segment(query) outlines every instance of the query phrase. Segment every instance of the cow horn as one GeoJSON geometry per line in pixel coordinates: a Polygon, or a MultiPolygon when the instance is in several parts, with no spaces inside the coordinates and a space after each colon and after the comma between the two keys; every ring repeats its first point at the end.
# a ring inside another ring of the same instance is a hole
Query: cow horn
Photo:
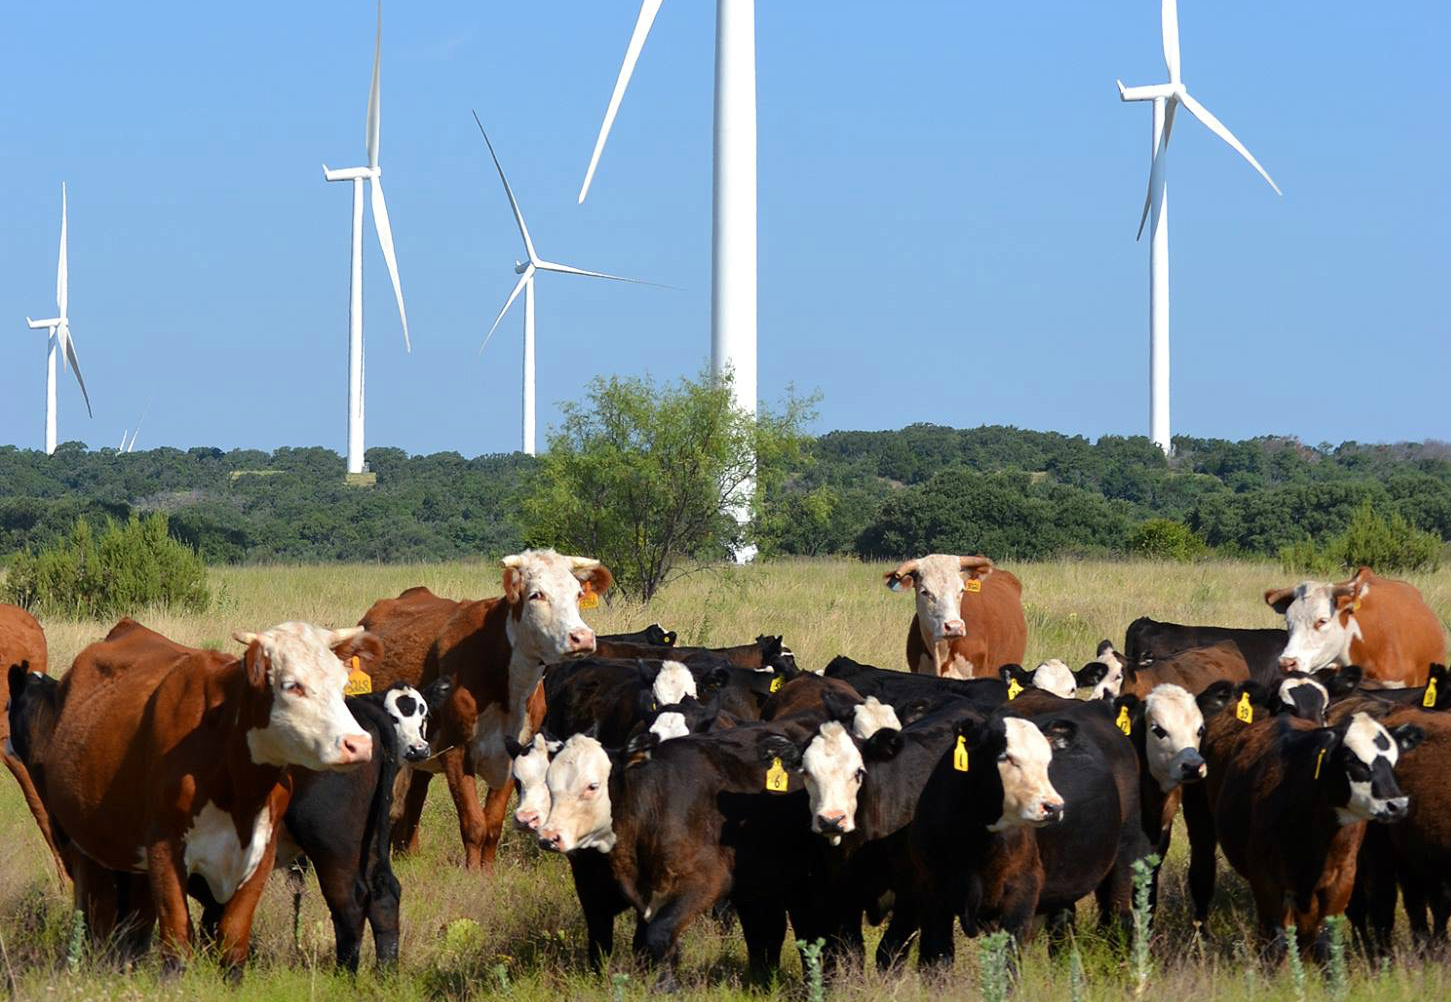
{"type": "Polygon", "coordinates": [[[920,564],[919,559],[913,559],[902,563],[894,570],[884,575],[885,584],[889,588],[894,589],[900,584],[901,579],[918,571],[920,564]]]}
{"type": "Polygon", "coordinates": [[[245,646],[249,646],[259,638],[257,633],[241,631],[233,631],[232,636],[235,641],[245,646]]]}
{"type": "Polygon", "coordinates": [[[1264,594],[1265,603],[1278,611],[1283,611],[1282,606],[1286,606],[1294,598],[1296,591],[1296,586],[1275,589],[1268,589],[1264,594]]]}
{"type": "Polygon", "coordinates": [[[571,570],[591,570],[599,566],[601,562],[598,559],[578,556],[569,556],[565,558],[570,562],[571,570]]]}
{"type": "Polygon", "coordinates": [[[526,554],[521,553],[506,556],[501,559],[501,566],[504,568],[516,568],[522,565],[526,558],[526,554]]]}
{"type": "Polygon", "coordinates": [[[331,648],[335,648],[363,634],[366,628],[362,626],[352,626],[331,631],[332,635],[328,645],[331,648]]]}
{"type": "Polygon", "coordinates": [[[965,571],[969,571],[980,570],[986,572],[991,572],[994,567],[993,561],[989,558],[978,556],[959,556],[960,570],[965,571]]]}

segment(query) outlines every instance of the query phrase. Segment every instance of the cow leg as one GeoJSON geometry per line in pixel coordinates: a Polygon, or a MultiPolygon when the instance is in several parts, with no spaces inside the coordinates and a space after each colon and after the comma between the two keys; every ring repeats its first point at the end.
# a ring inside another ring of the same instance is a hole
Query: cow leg
{"type": "Polygon", "coordinates": [[[122,965],[128,967],[146,955],[150,948],[153,927],[156,921],[156,912],[147,874],[117,874],[118,909],[117,951],[122,965]]]}
{"type": "Polygon", "coordinates": [[[905,900],[899,895],[875,953],[876,966],[880,972],[898,971],[906,960],[912,939],[919,931],[920,921],[915,903],[905,900]]]}
{"type": "Polygon", "coordinates": [[[1367,838],[1359,854],[1353,888],[1346,912],[1368,955],[1378,957],[1389,954],[1392,948],[1397,898],[1397,868],[1389,845],[1367,838]]]}
{"type": "Polygon", "coordinates": [[[1186,787],[1182,803],[1190,845],[1190,861],[1188,879],[1193,907],[1193,918],[1196,935],[1207,936],[1207,919],[1215,887],[1217,838],[1212,814],[1201,784],[1186,787]]]}
{"type": "Polygon", "coordinates": [[[950,908],[934,903],[922,909],[920,921],[920,935],[918,960],[920,969],[926,974],[949,970],[955,957],[955,947],[953,937],[953,916],[950,908]]]}
{"type": "Polygon", "coordinates": [[[1400,888],[1413,941],[1418,950],[1425,950],[1430,943],[1430,927],[1427,921],[1427,898],[1426,889],[1419,875],[1407,872],[1402,875],[1400,888]]]}
{"type": "Polygon", "coordinates": [[[507,808],[513,791],[514,783],[511,777],[504,785],[496,789],[491,787],[486,794],[483,809],[484,832],[480,850],[482,865],[487,870],[492,871],[503,831],[507,808]]]}
{"type": "Polygon", "coordinates": [[[324,855],[312,861],[322,894],[331,916],[335,937],[335,956],[337,966],[350,972],[357,971],[367,911],[365,903],[363,882],[356,878],[357,860],[349,864],[324,855]]]}
{"type": "Polygon", "coordinates": [[[612,876],[608,856],[593,850],[580,850],[568,856],[577,897],[585,917],[588,937],[588,955],[591,968],[598,973],[603,969],[606,958],[614,951],[614,919],[627,905],[612,876]]]}
{"type": "Polygon", "coordinates": [[[181,846],[169,839],[162,838],[147,847],[148,876],[158,921],[163,977],[178,975],[183,968],[190,950],[191,930],[186,894],[187,875],[181,846]]]}
{"type": "Polygon", "coordinates": [[[407,789],[400,818],[392,833],[393,851],[404,854],[416,853],[419,848],[419,831],[422,813],[433,773],[415,768],[408,771],[407,789]]]}
{"type": "Polygon", "coordinates": [[[28,809],[31,813],[50,852],[59,878],[63,885],[68,875],[66,869],[58,849],[48,814],[42,802],[26,767],[17,758],[0,752],[0,756],[20,787],[28,809]]]}
{"type": "Polygon", "coordinates": [[[240,982],[250,947],[250,937],[253,917],[267,880],[274,867],[276,841],[275,832],[262,855],[255,871],[236,891],[224,907],[219,929],[220,962],[230,983],[235,984],[240,982]]]}
{"type": "Polygon", "coordinates": [[[700,888],[692,888],[680,896],[670,900],[654,912],[637,935],[638,941],[650,963],[659,969],[656,988],[666,993],[680,990],[675,971],[679,938],[691,922],[709,908],[714,898],[714,887],[710,891],[700,888]]]}
{"type": "Polygon", "coordinates": [[[367,906],[367,918],[373,932],[377,967],[387,969],[396,966],[399,954],[400,930],[401,885],[389,866],[384,873],[376,873],[370,882],[371,890],[367,906]]]}
{"type": "Polygon", "coordinates": [[[486,836],[486,820],[478,798],[477,783],[469,763],[466,748],[455,748],[443,754],[445,777],[457,811],[461,836],[465,853],[465,865],[467,869],[476,870],[483,867],[483,846],[486,836]]]}
{"type": "Polygon", "coordinates": [[[762,988],[768,987],[774,974],[779,968],[781,951],[786,931],[786,912],[779,901],[767,899],[746,902],[736,901],[736,909],[747,950],[749,978],[753,985],[762,988]]]}

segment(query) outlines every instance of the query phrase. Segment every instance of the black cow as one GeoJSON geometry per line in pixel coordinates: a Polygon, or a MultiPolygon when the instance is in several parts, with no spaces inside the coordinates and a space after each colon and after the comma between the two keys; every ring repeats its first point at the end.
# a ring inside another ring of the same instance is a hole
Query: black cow
{"type": "Polygon", "coordinates": [[[1279,659],[1288,641],[1287,631],[1278,628],[1244,629],[1213,626],[1191,626],[1156,621],[1148,617],[1140,617],[1130,624],[1125,633],[1125,658],[1129,666],[1139,669],[1192,648],[1205,647],[1227,641],[1235,645],[1249,667],[1251,677],[1263,681],[1271,680],[1280,674],[1279,659]]]}
{"type": "Polygon", "coordinates": [[[659,647],[674,647],[678,636],[677,631],[667,631],[658,624],[652,624],[643,630],[630,633],[621,633],[597,636],[597,643],[626,644],[638,644],[659,647]]]}
{"type": "Polygon", "coordinates": [[[1008,700],[1008,686],[998,678],[952,679],[883,669],[857,662],[846,656],[838,656],[829,663],[824,671],[825,676],[848,683],[863,697],[874,696],[881,702],[892,706],[904,724],[933,712],[949,704],[963,703],[987,712],[1008,700]]]}

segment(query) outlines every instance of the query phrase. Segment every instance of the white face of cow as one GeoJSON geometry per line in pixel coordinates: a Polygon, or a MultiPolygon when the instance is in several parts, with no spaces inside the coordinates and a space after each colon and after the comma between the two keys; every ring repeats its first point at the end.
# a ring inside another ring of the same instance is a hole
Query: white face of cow
{"type": "Polygon", "coordinates": [[[253,762],[276,766],[295,765],[312,770],[332,769],[370,761],[373,741],[347,709],[343,693],[349,671],[333,651],[365,632],[361,626],[332,631],[302,622],[286,622],[260,633],[236,633],[233,638],[249,647],[244,657],[248,671],[265,671],[265,682],[271,690],[271,707],[266,725],[247,730],[247,741],[253,762]]]}
{"type": "Polygon", "coordinates": [[[901,730],[902,726],[892,706],[881,702],[874,696],[870,696],[864,701],[853,709],[852,732],[855,737],[861,740],[867,740],[879,730],[885,728],[901,730]]]}
{"type": "Polygon", "coordinates": [[[1278,696],[1282,712],[1286,712],[1321,725],[1325,724],[1329,701],[1328,691],[1319,682],[1309,678],[1297,677],[1287,679],[1279,685],[1278,696]]]}
{"type": "Polygon", "coordinates": [[[1182,783],[1201,779],[1207,774],[1207,766],[1199,750],[1205,725],[1202,713],[1193,696],[1179,685],[1162,684],[1155,687],[1146,697],[1144,706],[1145,752],[1150,773],[1162,791],[1167,793],[1182,783]]]}
{"type": "Polygon", "coordinates": [[[1390,821],[1405,816],[1410,799],[1403,794],[1395,779],[1393,771],[1399,757],[1399,745],[1384,727],[1364,713],[1354,714],[1344,736],[1343,746],[1347,753],[1346,771],[1350,792],[1348,804],[1336,810],[1343,824],[1361,821],[1390,821]]]}
{"type": "Polygon", "coordinates": [[[649,732],[658,736],[661,742],[687,736],[691,733],[683,713],[675,711],[667,711],[658,714],[649,728],[649,732]]]}
{"type": "Polygon", "coordinates": [[[583,735],[575,735],[568,739],[549,765],[547,779],[550,807],[547,819],[539,832],[539,842],[543,848],[564,853],[579,849],[593,848],[608,853],[615,845],[608,783],[611,770],[610,759],[598,741],[583,735]]]}
{"type": "Polygon", "coordinates": [[[593,653],[596,643],[595,633],[581,618],[579,605],[586,588],[597,594],[607,589],[611,581],[610,573],[596,560],[561,555],[551,550],[530,550],[505,558],[502,563],[505,594],[512,607],[508,623],[509,638],[519,654],[538,664],[548,664],[593,653]]]}
{"type": "Polygon", "coordinates": [[[1035,688],[1041,689],[1063,698],[1074,698],[1077,691],[1076,680],[1070,668],[1059,659],[1052,659],[1040,664],[1032,674],[1032,683],[1035,688]]]}
{"type": "Polygon", "coordinates": [[[895,589],[908,582],[915,590],[917,617],[924,640],[930,645],[966,636],[966,629],[961,610],[961,603],[965,588],[961,557],[935,553],[905,564],[894,576],[888,575],[888,586],[895,589]]]}
{"type": "Polygon", "coordinates": [[[385,710],[393,723],[399,749],[404,760],[412,762],[421,761],[429,757],[430,749],[426,734],[428,707],[420,693],[409,685],[388,689],[384,696],[383,702],[385,710]]]}
{"type": "Polygon", "coordinates": [[[651,688],[657,707],[678,704],[687,696],[697,697],[695,677],[683,663],[665,660],[651,688]]]}
{"type": "Polygon", "coordinates": [[[1094,700],[1116,698],[1121,692],[1124,679],[1124,663],[1113,650],[1108,650],[1095,659],[1106,666],[1107,671],[1104,677],[1093,686],[1088,698],[1094,700]]]}
{"type": "Polygon", "coordinates": [[[536,733],[530,743],[513,759],[512,774],[519,787],[519,801],[514,816],[516,825],[519,829],[532,832],[538,830],[549,813],[550,797],[547,780],[550,757],[562,747],[561,742],[548,742],[542,734],[536,733]]]}
{"type": "Polygon", "coordinates": [[[1032,723],[1019,717],[1004,718],[1006,745],[997,762],[1003,790],[1003,811],[999,820],[989,828],[994,832],[1022,825],[1040,826],[1062,819],[1064,802],[1047,776],[1052,751],[1048,738],[1032,723]]]}
{"type": "Polygon", "coordinates": [[[802,756],[803,781],[808,793],[814,831],[834,837],[853,831],[858,792],[865,777],[864,764],[859,750],[844,726],[840,722],[830,721],[821,726],[802,756]]]}
{"type": "MultiPolygon", "coordinates": [[[[1288,671],[1312,672],[1334,665],[1349,664],[1349,653],[1352,640],[1360,637],[1360,628],[1354,616],[1337,611],[1336,586],[1330,583],[1306,582],[1295,587],[1293,599],[1284,611],[1289,638],[1280,660],[1281,669],[1288,671]]],[[[1359,592],[1362,598],[1369,590],[1368,584],[1359,592]]]]}

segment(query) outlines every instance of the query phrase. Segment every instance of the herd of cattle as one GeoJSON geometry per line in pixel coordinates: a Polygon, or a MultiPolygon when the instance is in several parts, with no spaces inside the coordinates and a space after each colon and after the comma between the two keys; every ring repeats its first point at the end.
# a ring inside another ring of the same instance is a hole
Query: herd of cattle
{"type": "Polygon", "coordinates": [[[241,655],[185,647],[127,618],[53,678],[40,625],[21,609],[0,605],[0,655],[9,672],[5,757],[94,937],[129,961],[146,952],[157,927],[164,970],[178,969],[194,944],[187,899],[201,903],[199,932],[234,973],[246,960],[254,908],[273,869],[312,866],[333,918],[338,964],[355,969],[365,928],[371,926],[380,965],[397,960],[400,892],[389,855],[418,848],[420,816],[432,775],[442,771],[455,804],[468,868],[492,866],[516,784],[515,826],[569,861],[596,968],[612,950],[615,916],[635,912],[634,947],[671,987],[680,935],[702,915],[735,916],[756,978],[772,975],[790,923],[798,942],[825,940],[829,966],[864,959],[863,922],[886,923],[875,960],[885,968],[903,963],[915,938],[922,965],[950,961],[956,924],[969,936],[996,927],[1024,939],[1042,924],[1060,935],[1089,894],[1110,933],[1130,922],[1134,862],[1167,851],[1174,817],[1182,808],[1190,845],[1189,884],[1197,926],[1208,917],[1218,849],[1250,885],[1266,957],[1280,957],[1291,924],[1304,950],[1321,944],[1324,918],[1348,913],[1368,950],[1388,950],[1399,892],[1417,941],[1444,936],[1451,911],[1451,690],[1442,625],[1413,586],[1362,570],[1345,583],[1305,583],[1264,594],[1288,629],[1239,630],[1135,620],[1120,652],[1109,640],[1076,672],[1058,659],[1024,670],[1027,630],[1018,580],[983,557],[925,556],[885,575],[888,588],[915,592],[904,673],[837,658],[819,672],[802,669],[779,636],[725,649],[687,648],[658,626],[631,635],[597,636],[580,617],[612,583],[599,561],[535,550],[504,559],[501,597],[453,602],[419,587],[376,603],[353,628],[329,629],[295,621],[236,637],[241,655]]]}

